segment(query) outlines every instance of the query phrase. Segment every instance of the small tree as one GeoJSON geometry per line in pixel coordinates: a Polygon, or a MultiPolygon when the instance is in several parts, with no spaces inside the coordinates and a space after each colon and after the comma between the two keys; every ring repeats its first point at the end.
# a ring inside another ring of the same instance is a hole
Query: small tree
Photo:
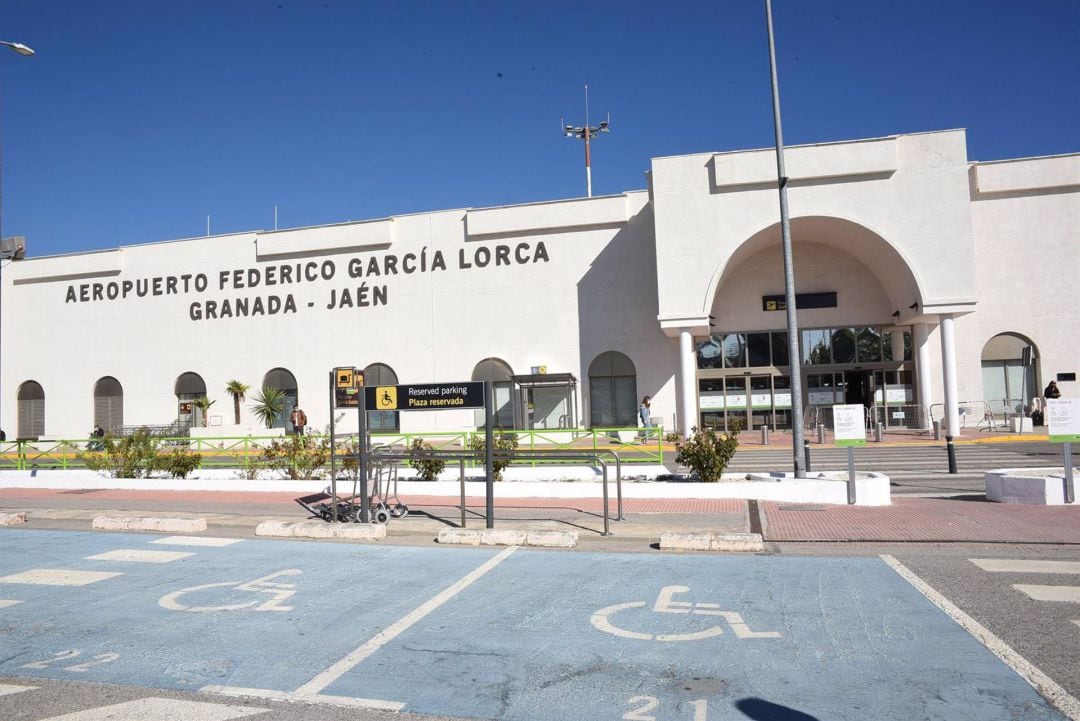
{"type": "Polygon", "coordinates": [[[701,482],[718,482],[738,447],[738,435],[741,430],[741,424],[737,420],[729,424],[730,430],[726,433],[717,433],[709,429],[693,428],[691,436],[685,439],[678,437],[674,438],[677,453],[676,462],[693,470],[701,482]]]}
{"type": "Polygon", "coordinates": [[[87,467],[92,470],[105,472],[115,478],[143,478],[156,468],[158,453],[158,441],[143,427],[131,435],[118,439],[108,434],[101,439],[102,451],[85,453],[81,456],[87,467]]]}
{"type": "Polygon", "coordinates": [[[261,459],[265,465],[284,474],[291,480],[308,480],[322,478],[330,457],[330,443],[329,436],[309,436],[290,436],[283,440],[275,440],[263,451],[261,459]]]}
{"type": "Polygon", "coordinates": [[[240,425],[240,405],[242,401],[246,399],[246,393],[251,387],[235,379],[228,382],[225,391],[232,397],[234,405],[234,421],[235,425],[240,425]]]}
{"type": "Polygon", "coordinates": [[[253,395],[254,404],[249,407],[252,412],[268,429],[273,427],[274,422],[284,411],[286,396],[284,390],[268,387],[253,395]]]}
{"type": "Polygon", "coordinates": [[[419,479],[425,481],[436,481],[447,463],[443,459],[432,456],[433,447],[418,437],[411,444],[409,450],[409,464],[417,473],[419,479]]]}
{"type": "MultiPolygon", "coordinates": [[[[518,436],[513,433],[495,433],[494,440],[493,481],[503,481],[503,471],[512,463],[512,454],[518,447],[518,436]]],[[[469,439],[468,446],[471,450],[481,453],[486,452],[486,438],[484,433],[477,433],[469,439]]]]}
{"type": "Polygon", "coordinates": [[[204,428],[208,426],[208,415],[209,408],[217,401],[211,401],[205,396],[192,400],[193,405],[201,411],[201,424],[204,428]]]}

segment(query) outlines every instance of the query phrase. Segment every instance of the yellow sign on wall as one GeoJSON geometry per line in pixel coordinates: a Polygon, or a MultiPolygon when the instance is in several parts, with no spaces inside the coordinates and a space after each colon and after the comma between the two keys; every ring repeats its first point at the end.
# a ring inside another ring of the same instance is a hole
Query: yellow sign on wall
{"type": "Polygon", "coordinates": [[[350,388],[354,387],[355,377],[354,379],[355,368],[337,368],[335,372],[336,386],[338,388],[350,388]]]}

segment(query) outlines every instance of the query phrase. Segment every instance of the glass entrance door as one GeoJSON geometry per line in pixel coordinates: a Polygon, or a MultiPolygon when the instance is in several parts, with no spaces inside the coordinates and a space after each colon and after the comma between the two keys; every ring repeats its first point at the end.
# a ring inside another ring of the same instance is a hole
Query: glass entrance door
{"type": "Polygon", "coordinates": [[[749,422],[748,429],[755,430],[765,426],[772,426],[773,400],[772,377],[767,375],[750,377],[749,422]]]}

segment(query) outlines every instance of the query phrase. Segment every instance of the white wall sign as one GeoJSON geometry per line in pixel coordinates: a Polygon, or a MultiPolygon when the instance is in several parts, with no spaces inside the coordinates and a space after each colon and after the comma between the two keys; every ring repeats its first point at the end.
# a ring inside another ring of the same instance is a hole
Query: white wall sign
{"type": "Polygon", "coordinates": [[[1080,442],[1080,399],[1072,398],[1060,398],[1058,399],[1047,399],[1047,414],[1049,429],[1049,441],[1054,442],[1080,442]]]}
{"type": "Polygon", "coordinates": [[[866,444],[865,425],[865,408],[860,404],[852,404],[848,405],[832,405],[835,437],[835,445],[840,446],[860,446],[866,444]]]}

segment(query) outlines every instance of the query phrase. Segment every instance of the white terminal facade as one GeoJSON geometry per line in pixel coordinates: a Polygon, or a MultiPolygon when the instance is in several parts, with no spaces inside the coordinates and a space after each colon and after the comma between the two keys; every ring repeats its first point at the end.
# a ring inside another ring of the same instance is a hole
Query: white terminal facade
{"type": "MultiPolygon", "coordinates": [[[[501,207],[443,211],[307,228],[232,234],[13,261],[3,269],[2,418],[8,438],[85,438],[95,422],[114,432],[124,426],[203,423],[191,400],[204,395],[215,402],[204,421],[223,435],[259,434],[262,428],[245,403],[236,426],[228,382],[285,389],[289,404],[276,425],[286,427],[290,406],[299,402],[316,430],[330,423],[329,374],[338,365],[366,369],[368,385],[494,380],[498,426],[541,429],[634,426],[641,396],[653,396],[653,417],[669,429],[699,426],[792,427],[775,152],[770,149],[654,158],[645,190],[610,196],[501,207]]],[[[863,403],[881,423],[926,426],[928,412],[940,420],[946,385],[955,384],[957,402],[1016,409],[1057,378],[1064,396],[1075,396],[1080,327],[1080,154],[980,163],[967,159],[965,131],[955,130],[787,148],[786,154],[806,412],[835,403],[863,403]],[[1021,366],[1022,348],[1035,349],[1030,369],[1021,366]]],[[[371,414],[373,427],[407,432],[472,430],[483,423],[473,410],[371,414]]],[[[341,422],[355,426],[355,411],[341,422]]]]}

